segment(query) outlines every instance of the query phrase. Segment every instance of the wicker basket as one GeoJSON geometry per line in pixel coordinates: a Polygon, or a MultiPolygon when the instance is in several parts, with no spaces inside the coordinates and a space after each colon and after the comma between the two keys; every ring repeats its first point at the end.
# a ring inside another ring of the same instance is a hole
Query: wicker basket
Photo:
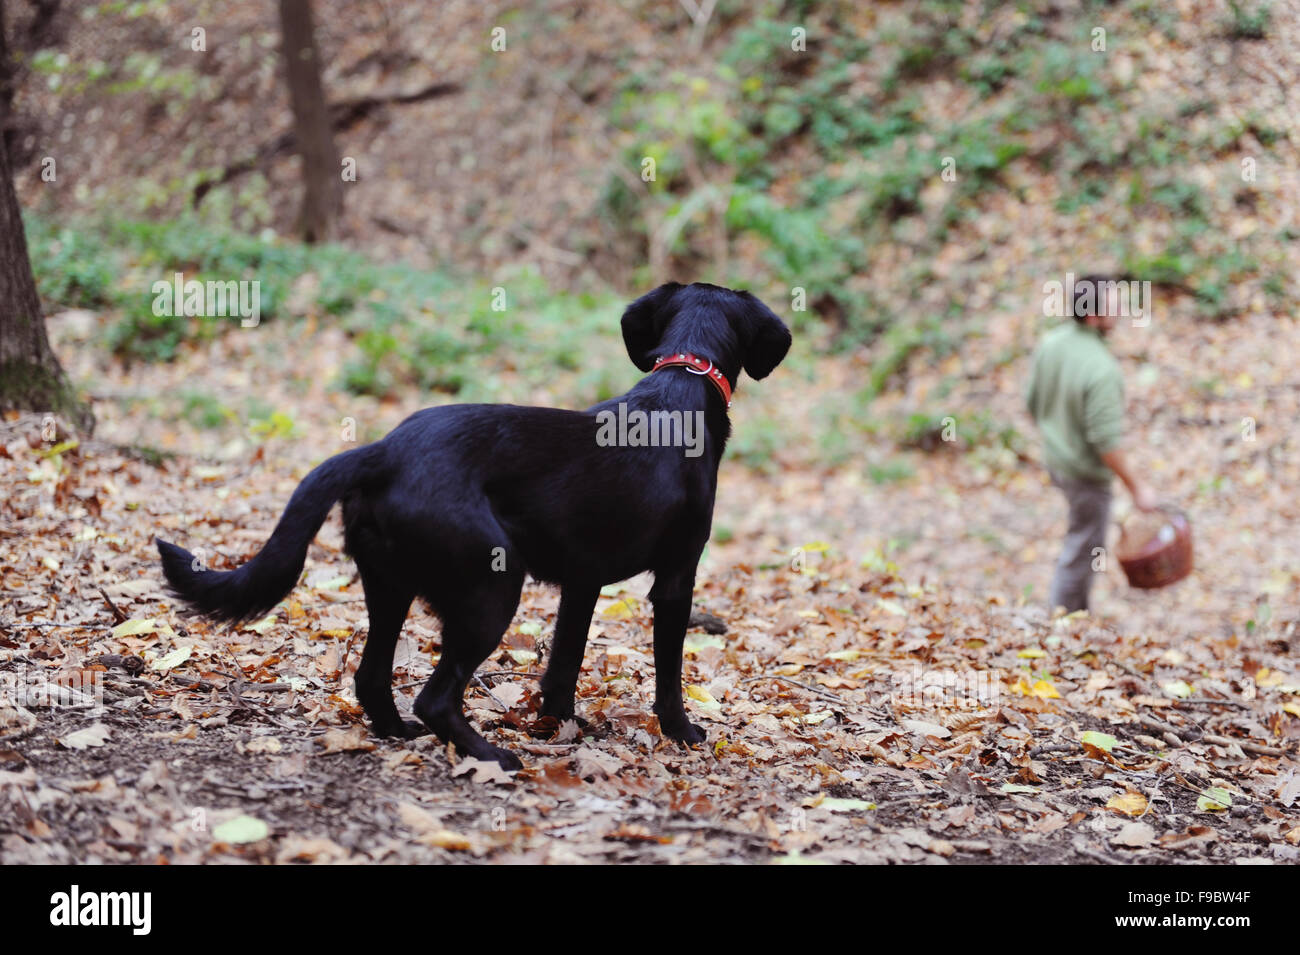
{"type": "Polygon", "coordinates": [[[1190,523],[1185,513],[1174,507],[1161,507],[1161,511],[1164,518],[1153,531],[1149,526],[1139,531],[1128,522],[1121,529],[1121,536],[1117,551],[1119,562],[1131,586],[1136,588],[1151,589],[1164,587],[1186,578],[1193,570],[1193,549],[1190,523]]]}

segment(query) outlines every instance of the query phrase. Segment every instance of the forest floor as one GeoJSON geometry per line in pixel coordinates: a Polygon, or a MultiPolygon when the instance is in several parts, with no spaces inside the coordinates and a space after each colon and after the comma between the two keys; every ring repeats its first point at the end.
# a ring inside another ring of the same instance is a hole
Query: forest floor
{"type": "MultiPolygon", "coordinates": [[[[493,741],[524,757],[519,774],[457,758],[431,737],[406,743],[371,737],[351,691],[366,625],[362,593],[333,517],[312,545],[303,582],[269,618],[233,632],[181,614],[164,592],[151,539],[162,535],[229,567],[256,552],[306,468],[341,447],[338,422],[353,416],[387,428],[413,410],[328,390],[340,345],[331,331],[271,324],[254,337],[231,334],[146,372],[121,367],[81,341],[75,315],[50,322],[75,379],[92,383],[101,422],[96,438],[71,445],[30,417],[6,421],[0,451],[0,862],[31,862],[1103,862],[1293,862],[1300,858],[1300,682],[1296,662],[1300,546],[1295,539],[1297,464],[1291,438],[1299,393],[1269,352],[1284,318],[1259,316],[1174,337],[1160,326],[1116,332],[1115,348],[1129,374],[1135,453],[1166,495],[1188,509],[1195,527],[1198,567],[1192,578],[1163,592],[1130,592],[1115,565],[1097,582],[1095,614],[1053,619],[1041,605],[1063,521],[1062,505],[1035,465],[986,449],[904,452],[912,473],[878,483],[863,465],[880,447],[826,467],[788,438],[765,469],[724,460],[714,534],[699,574],[695,606],[722,619],[725,634],[691,630],[683,679],[691,718],[708,729],[708,743],[687,750],[662,738],[651,712],[653,671],[647,580],[610,588],[598,604],[578,693],[586,730],[537,720],[536,691],[558,602],[555,590],[529,582],[514,624],[467,694],[469,718],[493,741]],[[215,453],[211,436],[156,417],[157,401],[195,379],[217,388],[254,390],[300,423],[294,435],[241,435],[215,453]],[[129,447],[145,442],[168,453],[159,460],[129,447]]],[[[837,403],[862,369],[853,356],[817,360],[814,376],[778,373],[740,389],[733,419],[740,434],[758,413],[774,414],[788,437],[812,408],[837,403]]],[[[985,407],[1016,421],[1025,361],[987,362],[1027,328],[1006,327],[963,350],[971,393],[951,396],[954,408],[985,407]]],[[[406,625],[393,683],[405,708],[438,657],[438,620],[417,608],[406,625]]],[[[882,416],[920,401],[941,370],[918,372],[871,407],[882,416]]]]}

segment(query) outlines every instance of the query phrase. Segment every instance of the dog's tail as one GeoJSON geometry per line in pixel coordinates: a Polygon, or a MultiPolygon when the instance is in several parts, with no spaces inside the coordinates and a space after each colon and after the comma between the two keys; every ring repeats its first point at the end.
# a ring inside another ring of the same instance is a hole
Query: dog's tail
{"type": "Polygon", "coordinates": [[[230,622],[246,621],[268,613],[295,586],[305,562],[308,547],[335,503],[349,488],[378,479],[384,472],[384,445],[372,444],[333,456],[311,471],[298,486],[268,541],[251,560],[232,571],[205,570],[190,552],[161,539],[156,540],[166,579],[174,593],[208,618],[230,622]]]}

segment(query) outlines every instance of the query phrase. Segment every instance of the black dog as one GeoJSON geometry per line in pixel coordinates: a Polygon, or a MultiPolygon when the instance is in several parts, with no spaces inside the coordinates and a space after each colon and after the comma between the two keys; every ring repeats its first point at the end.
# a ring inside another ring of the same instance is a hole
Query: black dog
{"type": "Polygon", "coordinates": [[[339,454],[316,467],[297,488],[269,540],[254,558],[231,573],[197,569],[189,552],[158,539],[166,580],[180,597],[210,618],[236,622],[264,615],[297,583],[311,541],[336,501],[342,500],[346,548],[358,566],[369,614],[369,634],[356,676],[356,694],[379,736],[415,737],[430,730],[465,754],[519,769],[519,759],[482,739],[463,715],[463,694],[476,669],[498,644],[515,613],[525,574],[563,586],[551,660],[541,683],[544,715],[573,719],[575,691],[591,617],[601,586],[652,570],[657,713],[667,736],[688,743],[704,741],[704,731],[689,722],[681,698],[682,651],[698,560],[710,533],[719,464],[730,429],[726,405],[742,366],[753,379],[765,378],[787,354],[792,335],[778,317],[751,294],[710,285],[669,283],[633,302],[622,315],[622,332],[630,359],[647,375],[627,393],[582,412],[504,405],[459,405],[427,409],[412,415],[379,442],[339,454]],[[442,621],[442,656],[413,706],[421,723],[400,718],[391,691],[393,651],[412,600],[423,596],[442,621]],[[648,443],[644,430],[618,430],[610,422],[637,420],[637,411],[670,438],[669,422],[702,422],[694,447],[648,443]]]}

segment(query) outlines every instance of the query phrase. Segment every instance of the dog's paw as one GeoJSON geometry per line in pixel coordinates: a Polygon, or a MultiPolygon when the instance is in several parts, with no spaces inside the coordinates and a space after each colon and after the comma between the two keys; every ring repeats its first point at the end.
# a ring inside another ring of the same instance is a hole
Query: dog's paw
{"type": "Polygon", "coordinates": [[[666,736],[676,741],[687,744],[704,743],[707,738],[707,733],[699,726],[684,719],[680,724],[665,724],[661,717],[661,728],[666,736]]]}
{"type": "Polygon", "coordinates": [[[409,720],[403,719],[402,726],[401,736],[406,739],[416,739],[430,734],[431,732],[428,727],[418,720],[409,720]]]}
{"type": "Polygon", "coordinates": [[[504,771],[509,772],[523,770],[523,763],[516,755],[507,750],[493,746],[488,746],[492,753],[487,758],[494,760],[499,764],[504,771]]]}
{"type": "Polygon", "coordinates": [[[549,708],[544,705],[539,709],[539,718],[551,717],[561,724],[567,721],[574,721],[580,729],[585,729],[590,725],[588,720],[578,715],[571,706],[567,708],[549,708]]]}

